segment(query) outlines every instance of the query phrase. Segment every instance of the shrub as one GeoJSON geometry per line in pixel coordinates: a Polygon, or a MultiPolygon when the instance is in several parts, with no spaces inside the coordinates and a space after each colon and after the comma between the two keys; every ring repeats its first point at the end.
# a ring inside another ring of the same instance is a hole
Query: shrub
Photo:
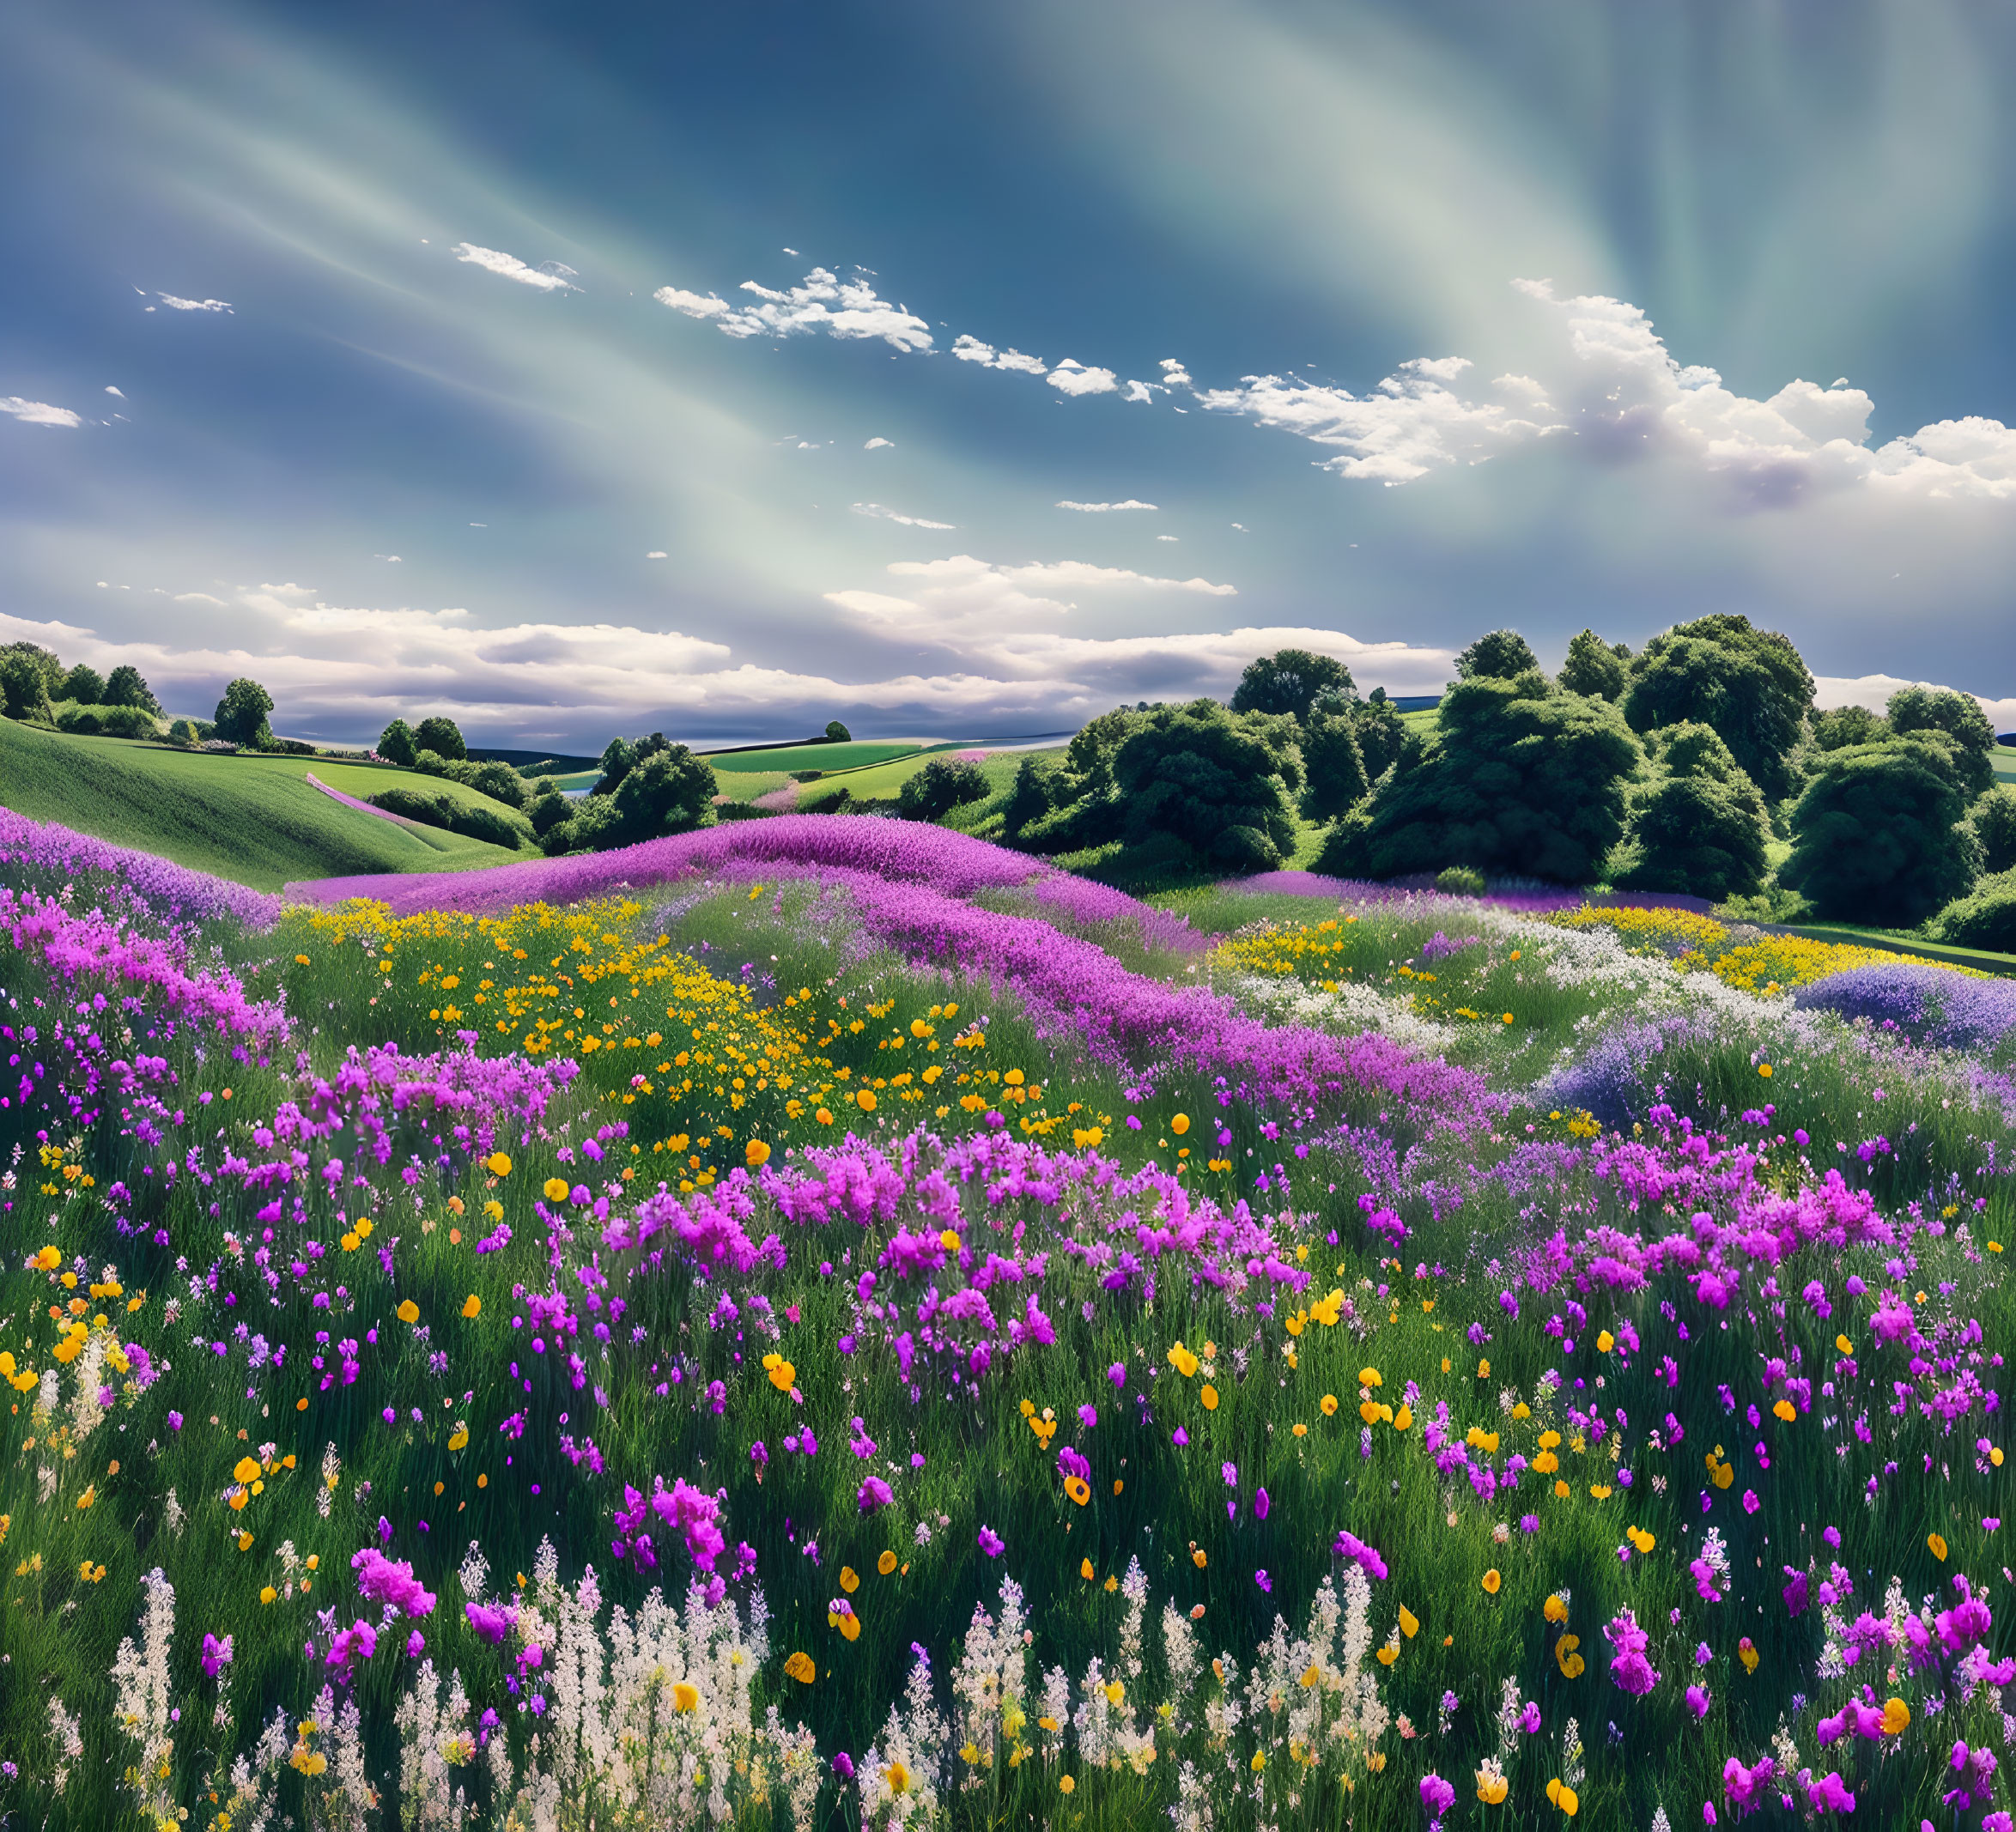
{"type": "Polygon", "coordinates": [[[273,738],[267,748],[281,755],[310,756],[318,755],[317,747],[306,741],[290,738],[273,738]]]}
{"type": "Polygon", "coordinates": [[[464,761],[467,755],[465,741],[455,721],[443,715],[434,715],[422,720],[414,734],[416,744],[422,750],[430,750],[447,760],[464,761]]]}
{"type": "Polygon", "coordinates": [[[1794,792],[1796,784],[1791,760],[1802,736],[1813,702],[1813,682],[1793,644],[1782,634],[1754,628],[1746,616],[1716,614],[1680,625],[1651,640],[1636,666],[1622,704],[1628,725],[1640,734],[1688,721],[1709,725],[1723,739],[1739,765],[1769,800],[1777,801],[1794,792]]]}
{"type": "Polygon", "coordinates": [[[1049,812],[1054,805],[1051,770],[1032,756],[1025,756],[1019,764],[1011,791],[1002,810],[1004,832],[1011,840],[1017,840],[1027,828],[1049,812]]]}
{"type": "Polygon", "coordinates": [[[372,804],[404,817],[512,850],[518,850],[523,838],[521,831],[501,810],[468,806],[452,798],[403,786],[393,786],[367,798],[372,804]]]}
{"type": "Polygon", "coordinates": [[[1446,895],[1481,896],[1486,889],[1487,882],[1483,873],[1466,866],[1450,866],[1438,873],[1435,880],[1436,889],[1446,895]]]}
{"type": "Polygon", "coordinates": [[[171,724],[167,736],[169,743],[185,748],[191,747],[199,740],[195,725],[186,718],[179,718],[171,724]]]}
{"type": "Polygon", "coordinates": [[[1763,799],[1717,734],[1705,725],[1687,722],[1656,731],[1647,747],[1661,773],[1651,784],[1633,793],[1624,846],[1610,874],[1619,887],[1695,895],[1713,900],[1754,895],[1768,872],[1767,824],[1763,799]]]}
{"type": "Polygon", "coordinates": [[[138,707],[94,704],[67,707],[57,719],[59,729],[74,735],[98,735],[128,739],[152,739],[159,734],[155,718],[138,707]]]}
{"type": "Polygon", "coordinates": [[[523,778],[508,764],[498,760],[490,760],[476,764],[466,780],[467,786],[509,808],[520,810],[525,804],[526,792],[523,778]]]}
{"type": "Polygon", "coordinates": [[[456,804],[449,824],[452,832],[510,850],[517,851],[521,842],[522,832],[502,810],[456,804]]]}
{"type": "Polygon", "coordinates": [[[548,832],[568,819],[574,804],[570,799],[559,792],[549,778],[539,793],[530,802],[528,812],[534,834],[543,839],[548,832]]]}
{"type": "Polygon", "coordinates": [[[1302,785],[1303,767],[1293,722],[1285,717],[1230,713],[1213,701],[1203,700],[1143,715],[1113,760],[1114,780],[1125,804],[1124,835],[1136,845],[1159,833],[1192,847],[1199,858],[1236,870],[1253,871],[1278,868],[1293,851],[1298,834],[1291,793],[1302,785]]]}
{"type": "Polygon", "coordinates": [[[934,758],[903,781],[898,794],[898,809],[904,819],[936,820],[959,806],[986,799],[991,792],[987,778],[976,764],[934,758]]]}
{"type": "Polygon", "coordinates": [[[2016,867],[2016,787],[1997,786],[1975,802],[1968,816],[1983,853],[1983,871],[1995,875],[2016,867]]]}
{"type": "Polygon", "coordinates": [[[1952,773],[1951,740],[1936,732],[1828,753],[1791,816],[1794,850],[1778,874],[1781,882],[1807,897],[1825,918],[1895,925],[1916,925],[1970,889],[1978,871],[1979,850],[1952,773]]]}
{"type": "Polygon", "coordinates": [[[1953,945],[2016,954],[2016,869],[2009,869],[1980,880],[1969,895],[1947,905],[1925,926],[1928,938],[1953,945]]]}
{"type": "Polygon", "coordinates": [[[273,737],[267,717],[275,707],[271,696],[258,682],[241,676],[228,683],[215,714],[215,736],[221,740],[253,749],[265,749],[273,737]]]}
{"type": "Polygon", "coordinates": [[[846,808],[852,799],[850,789],[844,785],[815,794],[800,797],[794,811],[802,814],[835,814],[846,808]]]}
{"type": "Polygon", "coordinates": [[[445,829],[451,828],[456,804],[452,798],[404,786],[396,786],[374,792],[365,798],[373,805],[398,816],[445,829]]]}
{"type": "Polygon", "coordinates": [[[1369,784],[1376,784],[1402,753],[1409,730],[1396,707],[1382,697],[1356,710],[1354,732],[1369,784]]]}
{"type": "Polygon", "coordinates": [[[1309,818],[1324,822],[1357,804],[1369,792],[1370,781],[1357,737],[1357,721],[1346,713],[1318,711],[1309,719],[1301,744],[1307,780],[1303,799],[1303,812],[1309,818]]]}
{"type": "Polygon", "coordinates": [[[851,734],[847,726],[837,719],[828,723],[823,734],[823,741],[830,743],[847,743],[851,741],[851,734]]]}
{"type": "Polygon", "coordinates": [[[612,790],[606,774],[592,796],[576,804],[569,819],[550,828],[542,841],[547,852],[607,850],[713,824],[715,782],[712,768],[683,744],[669,744],[655,733],[634,749],[619,740],[612,741],[611,752],[622,744],[630,759],[612,790]]]}
{"type": "Polygon", "coordinates": [[[1885,718],[1861,706],[1851,705],[1813,713],[1810,722],[1814,743],[1820,750],[1828,751],[1879,742],[1893,734],[1885,718]]]}
{"type": "Polygon", "coordinates": [[[419,748],[412,728],[402,719],[395,719],[381,734],[376,748],[380,756],[394,764],[410,767],[414,765],[419,748]]]}
{"type": "Polygon", "coordinates": [[[1401,755],[1367,802],[1333,824],[1316,869],[1339,876],[1386,877],[1461,864],[1573,883],[1593,881],[1624,830],[1627,786],[1641,775],[1644,754],[1618,709],[1601,701],[1557,691],[1537,670],[1512,680],[1478,677],[1460,681],[1443,699],[1434,737],[1410,734],[1401,755]]]}
{"type": "Polygon", "coordinates": [[[1887,707],[1891,731],[1898,735],[1938,731],[1952,740],[1963,794],[1970,799],[1984,793],[1995,785],[1991,757],[1995,746],[1995,733],[1979,701],[1971,695],[1947,689],[1910,687],[1892,695],[1887,707]]]}

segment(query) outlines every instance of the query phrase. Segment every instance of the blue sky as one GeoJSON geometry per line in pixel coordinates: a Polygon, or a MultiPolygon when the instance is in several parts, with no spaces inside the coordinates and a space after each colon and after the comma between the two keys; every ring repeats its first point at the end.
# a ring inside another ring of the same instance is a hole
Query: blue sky
{"type": "Polygon", "coordinates": [[[1119,701],[1225,692],[1251,655],[1290,640],[1344,655],[1363,685],[1433,691],[1470,636],[1511,622],[1551,661],[1584,623],[1634,643],[1681,616],[1735,609],[1792,634],[1836,701],[1921,677],[1970,688],[2016,724],[2016,368],[2006,304],[2016,271],[2015,21],[1984,6],[1840,4],[1126,3],[668,6],[86,4],[1,10],[0,215],[15,273],[0,318],[0,629],[98,663],[136,659],[175,710],[204,710],[234,673],[268,682],[283,731],[363,739],[395,715],[448,710],[489,743],[596,746],[613,730],[721,738],[817,728],[990,736],[1066,727],[1119,701]]]}

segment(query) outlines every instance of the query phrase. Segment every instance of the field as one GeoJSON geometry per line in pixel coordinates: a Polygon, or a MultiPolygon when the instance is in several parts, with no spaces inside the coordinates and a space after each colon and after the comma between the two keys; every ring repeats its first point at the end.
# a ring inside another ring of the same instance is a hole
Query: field
{"type": "Polygon", "coordinates": [[[865,741],[796,746],[704,755],[719,774],[780,772],[786,773],[799,770],[843,771],[889,761],[940,746],[926,746],[906,741],[879,742],[865,741]]]}
{"type": "Polygon", "coordinates": [[[468,803],[483,799],[455,785],[385,769],[300,757],[228,757],[176,751],[115,739],[61,735],[0,719],[0,805],[35,819],[56,821],[118,844],[135,846],[261,889],[276,890],[288,880],[348,872],[458,870],[494,864],[511,856],[495,846],[446,833],[411,828],[346,807],[306,783],[307,773],[359,798],[393,783],[415,784],[468,803]]]}
{"type": "Polygon", "coordinates": [[[311,885],[295,905],[0,816],[9,934],[0,1373],[15,1389],[0,1480],[0,1813],[24,1826],[788,1825],[1619,1826],[1821,1817],[2001,1829],[2008,1624],[2003,1434],[2016,988],[1870,949],[1729,930],[1699,915],[1347,889],[1340,902],[1219,887],[1145,904],[954,832],[868,818],[753,821],[598,857],[311,885]]]}

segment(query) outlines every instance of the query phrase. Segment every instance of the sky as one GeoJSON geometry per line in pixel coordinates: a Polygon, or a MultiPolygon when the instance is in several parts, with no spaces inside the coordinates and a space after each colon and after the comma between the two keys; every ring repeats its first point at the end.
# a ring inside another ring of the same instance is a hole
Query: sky
{"type": "Polygon", "coordinates": [[[1582,627],[1634,644],[1687,616],[1737,610],[1795,640],[1831,702],[1875,703],[1913,679],[1965,688],[2016,726],[2016,347],[2007,333],[2016,253],[2016,14],[1942,0],[1700,0],[1682,9],[1574,0],[775,0],[762,8],[557,3],[266,5],[15,0],[0,8],[0,218],[14,276],[0,309],[0,633],[101,667],[135,662],[172,711],[206,714],[234,675],[267,684],[283,735],[363,743],[392,718],[449,713],[476,743],[595,750],[616,731],[719,742],[816,731],[1005,737],[1069,729],[1117,702],[1227,695],[1248,659],[1290,642],[1340,656],[1362,688],[1433,694],[1479,633],[1517,627],[1551,666],[1582,627]]]}

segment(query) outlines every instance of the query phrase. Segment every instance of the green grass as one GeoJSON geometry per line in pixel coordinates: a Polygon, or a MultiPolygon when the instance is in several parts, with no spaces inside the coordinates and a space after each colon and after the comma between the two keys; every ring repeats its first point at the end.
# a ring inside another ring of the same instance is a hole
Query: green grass
{"type": "Polygon", "coordinates": [[[515,856],[491,845],[442,832],[413,828],[346,807],[305,782],[307,773],[359,798],[395,782],[431,787],[458,800],[489,804],[458,785],[386,767],[344,764],[308,757],[238,757],[177,751],[117,739],[71,737],[0,719],[0,804],[34,819],[51,821],[115,843],[137,847],[260,890],[277,890],[288,881],[363,873],[464,870],[506,862],[515,856]]]}
{"type": "Polygon", "coordinates": [[[852,769],[919,753],[924,747],[907,741],[864,741],[839,743],[793,746],[708,755],[707,759],[720,774],[818,769],[823,772],[852,769]]]}
{"type": "Polygon", "coordinates": [[[1999,974],[2016,974],[2016,955],[1964,948],[1926,941],[1912,932],[1842,924],[1803,924],[1788,926],[1788,932],[1829,942],[1866,943],[1895,949],[1900,954],[1910,954],[1975,968],[1999,974]]]}

